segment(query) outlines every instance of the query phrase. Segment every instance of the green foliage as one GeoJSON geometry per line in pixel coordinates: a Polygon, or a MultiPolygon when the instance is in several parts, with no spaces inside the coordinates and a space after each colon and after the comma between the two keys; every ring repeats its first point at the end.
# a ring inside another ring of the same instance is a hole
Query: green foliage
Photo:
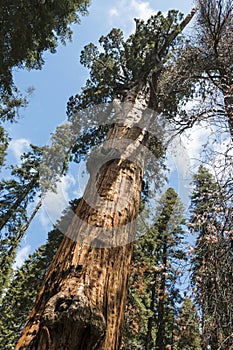
{"type": "Polygon", "coordinates": [[[129,295],[127,305],[123,344],[122,349],[166,349],[169,345],[174,347],[176,345],[174,337],[177,333],[176,317],[178,312],[178,303],[182,300],[178,288],[178,281],[182,274],[182,265],[185,260],[185,253],[182,243],[184,238],[184,234],[182,226],[184,224],[183,209],[177,195],[173,189],[170,187],[162,197],[156,210],[153,227],[141,238],[136,242],[133,259],[133,267],[130,280],[129,295]]]}
{"type": "Polygon", "coordinates": [[[26,208],[28,203],[33,199],[35,194],[38,187],[38,177],[37,170],[41,156],[40,148],[35,146],[31,145],[32,150],[26,154],[21,157],[22,162],[20,165],[12,166],[10,167],[11,171],[11,179],[7,180],[3,180],[0,184],[1,202],[1,210],[0,225],[1,229],[5,226],[5,222],[9,222],[6,228],[6,232],[17,232],[17,231],[22,220],[25,220],[26,216],[26,208]]]}
{"type": "Polygon", "coordinates": [[[0,170],[1,172],[1,168],[4,164],[5,160],[6,150],[8,146],[9,143],[8,136],[5,131],[3,127],[1,125],[0,128],[0,170]]]}
{"type": "MultiPolygon", "coordinates": [[[[178,35],[180,31],[180,22],[183,17],[178,11],[170,10],[165,18],[160,11],[145,22],[137,19],[135,33],[125,40],[121,30],[115,28],[106,36],[102,36],[99,41],[102,50],[92,43],[86,46],[81,54],[81,63],[90,70],[90,76],[81,94],[71,97],[68,106],[67,112],[70,120],[75,120],[77,117],[77,111],[99,103],[104,103],[111,101],[115,98],[119,98],[123,103],[128,90],[139,82],[149,82],[153,74],[161,70],[167,63],[170,53],[174,45],[182,38],[178,35]],[[176,38],[172,43],[168,40],[174,32],[176,38]]],[[[154,86],[155,91],[157,86],[154,86]]]]}
{"type": "Polygon", "coordinates": [[[1,1],[0,8],[1,17],[0,18],[1,27],[0,42],[1,49],[0,58],[0,90],[1,94],[11,95],[13,83],[12,76],[12,68],[16,67],[20,68],[37,69],[41,69],[44,62],[43,53],[47,50],[54,53],[58,44],[59,40],[64,44],[66,40],[70,40],[72,32],[70,26],[73,22],[79,22],[79,14],[83,15],[87,13],[88,0],[77,0],[73,1],[65,0],[57,0],[35,1],[23,0],[21,1],[11,0],[9,1],[1,1]]]}
{"type": "Polygon", "coordinates": [[[198,316],[197,311],[192,301],[189,297],[186,297],[182,305],[179,316],[178,325],[179,325],[177,350],[202,350],[201,345],[201,340],[199,326],[200,328],[200,321],[198,316]]]}
{"type": "Polygon", "coordinates": [[[1,180],[0,185],[1,202],[0,205],[1,212],[0,219],[0,227],[1,231],[0,240],[1,245],[0,254],[0,294],[1,296],[7,286],[12,275],[12,270],[11,265],[13,264],[16,254],[17,249],[23,236],[28,220],[28,214],[27,207],[34,200],[38,186],[38,178],[35,170],[38,166],[40,158],[39,148],[32,146],[32,151],[25,154],[22,158],[22,162],[20,166],[11,166],[11,179],[7,180],[1,180]]]}
{"type": "Polygon", "coordinates": [[[210,345],[212,349],[229,349],[232,344],[231,334],[233,329],[232,322],[232,318],[233,312],[231,300],[233,291],[232,286],[233,265],[232,252],[232,203],[225,188],[220,185],[208,171],[207,169],[201,166],[198,172],[194,177],[194,184],[195,186],[192,197],[192,215],[190,225],[190,229],[198,234],[193,258],[192,277],[192,281],[195,292],[195,300],[201,312],[202,318],[203,345],[210,345]]]}
{"type": "MultiPolygon", "coordinates": [[[[14,347],[35,301],[36,296],[47,271],[58,248],[64,235],[56,227],[49,233],[47,242],[36,250],[23,264],[20,268],[18,268],[0,304],[0,350],[14,349],[14,347]]],[[[58,222],[57,225],[62,225],[63,230],[66,230],[70,222],[70,213],[67,209],[62,217],[58,222]]],[[[71,202],[71,209],[74,211],[78,204],[78,199],[71,202]]]]}
{"type": "Polygon", "coordinates": [[[11,266],[15,258],[16,252],[25,232],[28,222],[28,205],[35,200],[35,196],[42,196],[46,191],[51,190],[56,191],[56,183],[66,172],[68,168],[68,163],[71,159],[71,152],[77,138],[75,131],[71,129],[71,125],[69,123],[58,126],[55,132],[51,137],[51,143],[49,146],[39,147],[31,145],[31,151],[22,155],[20,165],[10,167],[11,171],[11,178],[8,180],[3,180],[0,184],[1,203],[0,228],[2,233],[0,237],[1,246],[0,257],[0,264],[1,270],[0,274],[1,294],[6,288],[12,273],[11,266]]]}
{"type": "Polygon", "coordinates": [[[18,337],[26,320],[26,318],[29,313],[36,294],[44,276],[45,266],[46,268],[45,257],[45,247],[41,247],[25,261],[22,267],[18,269],[6,293],[0,306],[1,313],[0,324],[1,333],[0,338],[0,349],[14,349],[15,344],[18,337]]]}

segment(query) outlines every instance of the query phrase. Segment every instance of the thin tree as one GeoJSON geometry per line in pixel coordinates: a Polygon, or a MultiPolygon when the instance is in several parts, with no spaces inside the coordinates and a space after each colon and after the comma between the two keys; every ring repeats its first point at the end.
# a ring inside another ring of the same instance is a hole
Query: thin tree
{"type": "MultiPolygon", "coordinates": [[[[27,319],[29,313],[32,307],[44,277],[62,240],[63,236],[57,227],[54,227],[52,231],[49,232],[47,242],[38,248],[37,248],[35,252],[26,259],[22,266],[17,269],[6,290],[3,299],[0,304],[0,350],[10,349],[14,349],[23,327],[27,319]]],[[[66,209],[58,223],[63,226],[64,229],[67,228],[70,222],[70,209],[77,207],[78,200],[70,201],[70,207],[66,209]]]]}
{"type": "Polygon", "coordinates": [[[172,188],[168,188],[164,195],[161,198],[158,206],[152,216],[154,222],[150,230],[143,235],[135,245],[132,264],[132,272],[130,277],[129,294],[127,304],[123,343],[122,349],[157,349],[161,350],[176,346],[177,326],[176,321],[178,313],[178,305],[181,300],[179,288],[179,279],[182,273],[182,266],[185,261],[185,252],[183,248],[184,238],[184,232],[182,227],[185,223],[183,212],[183,207],[176,193],[172,188]]]}
{"type": "Polygon", "coordinates": [[[177,349],[182,350],[201,350],[201,343],[200,324],[200,320],[198,315],[198,311],[193,302],[189,297],[186,297],[182,305],[181,309],[179,313],[178,322],[178,330],[177,335],[178,339],[177,344],[177,349]]]}
{"type": "Polygon", "coordinates": [[[202,349],[208,349],[208,345],[212,350],[222,349],[227,350],[232,346],[232,338],[231,336],[233,328],[232,319],[233,312],[231,300],[232,296],[232,284],[231,282],[233,273],[232,268],[232,204],[225,191],[207,170],[202,165],[198,172],[194,177],[194,190],[192,196],[192,215],[190,225],[191,230],[198,233],[193,259],[192,276],[192,282],[195,289],[195,301],[199,307],[201,313],[202,333],[202,349]]]}

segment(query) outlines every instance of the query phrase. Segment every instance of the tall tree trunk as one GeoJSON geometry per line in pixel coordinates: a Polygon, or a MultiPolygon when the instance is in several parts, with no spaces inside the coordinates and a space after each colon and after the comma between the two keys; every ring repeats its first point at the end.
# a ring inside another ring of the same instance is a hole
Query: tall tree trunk
{"type": "Polygon", "coordinates": [[[38,180],[38,175],[36,175],[26,186],[23,190],[23,191],[17,199],[12,205],[6,213],[0,217],[0,231],[5,226],[10,219],[15,210],[17,210],[17,209],[26,197],[35,186],[38,180]]]}
{"type": "MultiPolygon", "coordinates": [[[[39,293],[34,307],[16,348],[18,350],[28,349],[33,350],[87,350],[91,349],[112,350],[119,349],[124,318],[128,278],[133,246],[132,242],[135,230],[135,222],[139,209],[143,172],[143,150],[141,146],[146,137],[146,131],[135,125],[134,120],[130,127],[127,123],[114,124],[108,134],[107,139],[108,144],[122,143],[121,157],[107,162],[99,170],[98,174],[91,174],[84,196],[77,207],[76,214],[68,230],[67,234],[70,238],[65,237],[48,272],[47,276],[39,293]],[[124,140],[132,140],[132,144],[124,149],[124,140]],[[129,160],[132,155],[137,155],[137,161],[133,162],[129,160]],[[92,199],[91,206],[84,199],[92,199]],[[95,185],[97,190],[96,194],[92,191],[95,185]],[[129,151],[127,157],[123,155],[129,151]],[[108,247],[98,248],[104,245],[108,247]]],[[[140,91],[135,90],[132,94],[137,112],[133,113],[126,108],[125,113],[136,116],[139,122],[138,110],[139,104],[144,108],[147,102],[141,97],[136,101],[140,91]]]]}
{"type": "Polygon", "coordinates": [[[167,261],[167,247],[166,238],[164,238],[163,246],[162,259],[162,263],[164,267],[162,276],[161,277],[159,288],[158,303],[158,312],[157,323],[156,344],[156,349],[159,350],[165,350],[166,348],[165,333],[165,319],[164,315],[165,303],[165,297],[166,281],[167,261]]]}
{"type": "MultiPolygon", "coordinates": [[[[145,350],[151,350],[153,346],[153,339],[152,335],[153,329],[153,325],[155,310],[155,296],[156,298],[155,291],[155,284],[153,284],[152,287],[151,299],[150,306],[150,310],[153,316],[149,317],[148,321],[146,339],[145,350]]],[[[154,276],[154,281],[152,282],[156,283],[157,281],[157,274],[155,271],[154,276]]]]}
{"type": "Polygon", "coordinates": [[[14,261],[17,250],[22,239],[26,231],[30,225],[35,216],[39,210],[42,204],[42,200],[40,199],[37,204],[29,218],[26,223],[21,227],[17,236],[13,241],[12,244],[11,248],[7,251],[6,251],[5,255],[2,259],[1,263],[0,264],[0,270],[3,270],[6,262],[9,260],[12,261],[14,261]]]}

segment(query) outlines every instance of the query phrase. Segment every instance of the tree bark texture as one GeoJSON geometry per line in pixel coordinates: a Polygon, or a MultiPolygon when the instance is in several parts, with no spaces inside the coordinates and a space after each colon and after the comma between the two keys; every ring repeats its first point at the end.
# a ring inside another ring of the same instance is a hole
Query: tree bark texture
{"type": "MultiPolygon", "coordinates": [[[[77,208],[76,213],[69,227],[67,235],[60,246],[39,293],[34,307],[15,350],[95,350],[118,350],[120,346],[127,292],[128,276],[133,247],[131,242],[135,231],[135,220],[138,215],[143,174],[143,151],[141,147],[146,137],[146,131],[134,124],[124,123],[122,121],[114,124],[109,131],[106,142],[114,147],[114,142],[122,141],[121,156],[117,159],[113,159],[101,166],[97,173],[93,170],[84,195],[77,208]],[[137,162],[130,161],[129,155],[123,157],[126,152],[137,155],[137,162]],[[123,140],[132,140],[132,145],[125,147],[123,140]],[[91,197],[92,205],[87,203],[91,197]],[[97,191],[93,192],[94,185],[97,191]]],[[[131,102],[137,105],[137,111],[141,99],[143,108],[147,101],[141,96],[137,102],[139,92],[136,88],[131,95],[131,102]]],[[[135,118],[141,118],[137,112],[132,114],[132,107],[124,110],[125,117],[135,115],[135,118]]]]}
{"type": "Polygon", "coordinates": [[[90,162],[90,179],[83,197],[78,206],[67,233],[58,251],[45,279],[27,323],[20,339],[14,350],[119,350],[124,317],[127,289],[127,284],[132,252],[132,242],[135,231],[135,220],[139,212],[140,200],[144,167],[145,147],[151,120],[154,116],[150,113],[142,113],[149,107],[155,110],[157,106],[151,102],[152,92],[157,89],[156,82],[150,81],[153,76],[151,69],[160,72],[157,56],[161,58],[167,55],[167,50],[171,43],[190,21],[196,12],[195,8],[166,39],[156,56],[151,51],[151,67],[147,73],[142,75],[142,80],[129,90],[124,101],[124,108],[116,103],[116,122],[111,128],[105,141],[106,149],[117,148],[121,154],[114,159],[110,159],[95,170],[98,156],[94,162],[90,162]]]}

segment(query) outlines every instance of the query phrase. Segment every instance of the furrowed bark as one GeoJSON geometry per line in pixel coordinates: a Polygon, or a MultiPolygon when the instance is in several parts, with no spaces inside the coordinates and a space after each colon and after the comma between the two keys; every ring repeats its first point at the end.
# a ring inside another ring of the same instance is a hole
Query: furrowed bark
{"type": "MultiPolygon", "coordinates": [[[[120,157],[109,160],[96,173],[90,169],[91,176],[84,195],[77,208],[76,214],[58,251],[45,279],[27,323],[20,339],[14,350],[118,350],[120,346],[126,301],[128,277],[132,252],[132,242],[135,232],[135,220],[139,212],[140,194],[142,188],[144,151],[143,147],[147,139],[151,116],[147,115],[143,116],[141,112],[151,106],[149,103],[152,91],[150,81],[152,72],[150,71],[127,93],[123,110],[116,108],[117,121],[109,131],[106,142],[109,147],[114,149],[117,143],[120,150],[120,157]],[[141,121],[145,116],[148,120],[141,121]]],[[[167,37],[166,46],[170,44],[193,16],[193,11],[182,23],[180,28],[167,37]]],[[[160,73],[159,64],[154,58],[155,66],[151,68],[160,73]]],[[[162,47],[161,55],[166,54],[166,48],[162,47]]],[[[158,86],[153,86],[154,93],[158,86]]],[[[159,106],[153,105],[154,110],[159,106]]]]}
{"type": "MultiPolygon", "coordinates": [[[[112,350],[119,349],[120,345],[127,291],[128,275],[133,247],[131,243],[135,230],[135,221],[139,208],[143,174],[143,152],[141,146],[146,136],[145,130],[133,125],[119,123],[112,126],[107,138],[107,142],[113,145],[117,141],[132,140],[132,147],[128,149],[122,149],[122,154],[128,152],[136,154],[138,162],[131,162],[127,157],[111,160],[102,166],[95,177],[91,176],[84,196],[79,204],[76,213],[80,220],[74,218],[66,234],[74,239],[65,237],[57,253],[38,296],[33,310],[15,350],[29,349],[34,350],[61,350],[88,349],[112,350]],[[84,198],[92,198],[92,207],[87,203],[84,198]],[[93,195],[93,185],[97,188],[96,195],[93,195]],[[84,244],[87,237],[90,245],[84,244]],[[107,248],[97,248],[105,244],[107,248]],[[111,244],[116,246],[108,248],[111,244]],[[106,231],[106,236],[102,233],[106,231]]],[[[131,93],[135,101],[137,92],[131,93]]],[[[126,112],[130,115],[132,111],[132,105],[131,110],[126,112]]]]}

